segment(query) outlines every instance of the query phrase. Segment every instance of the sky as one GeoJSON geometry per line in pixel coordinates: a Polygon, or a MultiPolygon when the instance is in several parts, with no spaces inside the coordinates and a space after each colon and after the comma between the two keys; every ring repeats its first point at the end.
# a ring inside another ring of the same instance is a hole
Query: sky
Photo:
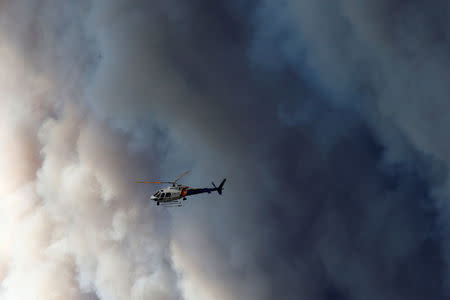
{"type": "Polygon", "coordinates": [[[450,5],[448,1],[386,0],[235,0],[223,1],[191,0],[109,1],[3,0],[0,7],[0,299],[91,300],[150,299],[161,300],[300,299],[305,300],[448,299],[450,295],[450,179],[450,144],[447,133],[450,126],[450,5]],[[158,186],[135,183],[140,180],[171,180],[187,170],[193,170],[181,183],[200,188],[227,178],[223,195],[209,194],[190,197],[181,208],[158,207],[148,199],[158,186]]]}

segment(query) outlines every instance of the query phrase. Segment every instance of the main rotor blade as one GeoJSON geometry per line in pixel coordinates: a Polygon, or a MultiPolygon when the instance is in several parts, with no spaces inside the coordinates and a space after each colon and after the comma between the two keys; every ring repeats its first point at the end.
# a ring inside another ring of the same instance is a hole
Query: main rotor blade
{"type": "Polygon", "coordinates": [[[175,184],[177,181],[190,172],[190,170],[187,171],[182,174],[176,179],[173,181],[136,181],[136,183],[146,183],[163,184],[167,184],[167,183],[171,184],[175,184]]]}
{"type": "Polygon", "coordinates": [[[163,184],[168,183],[172,183],[174,182],[162,181],[136,181],[136,183],[148,183],[163,184]]]}
{"type": "Polygon", "coordinates": [[[182,174],[176,179],[174,180],[174,184],[175,183],[184,176],[190,172],[190,170],[187,171],[182,174]]]}

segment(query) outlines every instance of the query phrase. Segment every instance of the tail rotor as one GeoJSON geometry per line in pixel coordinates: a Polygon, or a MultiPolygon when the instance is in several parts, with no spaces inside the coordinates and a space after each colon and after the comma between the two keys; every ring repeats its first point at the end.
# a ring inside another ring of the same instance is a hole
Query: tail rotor
{"type": "Polygon", "coordinates": [[[226,180],[226,177],[225,180],[224,178],[218,187],[213,183],[215,182],[212,182],[212,184],[217,191],[219,195],[222,195],[223,187],[226,180]]]}

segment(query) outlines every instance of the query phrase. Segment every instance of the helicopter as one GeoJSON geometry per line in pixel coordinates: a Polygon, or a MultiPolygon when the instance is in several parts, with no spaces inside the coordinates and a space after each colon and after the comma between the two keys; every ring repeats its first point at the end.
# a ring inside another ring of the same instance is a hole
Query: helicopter
{"type": "Polygon", "coordinates": [[[190,169],[182,174],[177,178],[173,181],[137,181],[137,183],[170,184],[171,185],[159,190],[149,198],[153,201],[156,201],[158,205],[169,207],[175,206],[180,207],[182,206],[180,199],[187,200],[186,196],[190,196],[202,193],[210,193],[216,191],[221,196],[226,178],[217,186],[212,182],[213,188],[194,188],[176,183],[184,176],[190,172],[190,169]]]}

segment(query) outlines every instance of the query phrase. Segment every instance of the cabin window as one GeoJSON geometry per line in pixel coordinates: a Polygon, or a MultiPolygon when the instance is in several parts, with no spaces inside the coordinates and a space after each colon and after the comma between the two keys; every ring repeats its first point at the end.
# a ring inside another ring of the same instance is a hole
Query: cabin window
{"type": "Polygon", "coordinates": [[[165,197],[165,193],[162,193],[160,197],[162,198],[165,197]]]}
{"type": "Polygon", "coordinates": [[[170,197],[171,195],[171,193],[166,193],[166,196],[164,197],[170,197]]]}

